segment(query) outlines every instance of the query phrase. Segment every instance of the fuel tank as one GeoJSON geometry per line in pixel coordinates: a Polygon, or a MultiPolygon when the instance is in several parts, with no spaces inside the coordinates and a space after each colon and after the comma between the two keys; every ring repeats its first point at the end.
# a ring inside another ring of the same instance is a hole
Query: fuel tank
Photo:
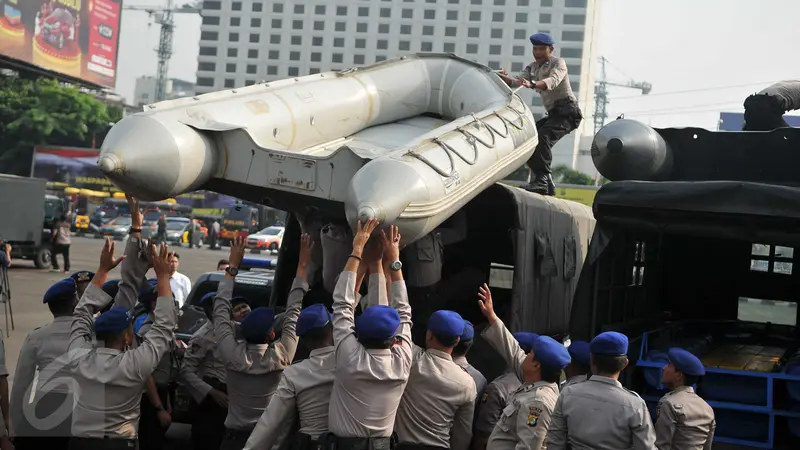
{"type": "Polygon", "coordinates": [[[594,164],[601,175],[612,181],[630,180],[649,181],[663,181],[670,178],[673,167],[673,156],[672,149],[660,134],[654,129],[640,122],[627,119],[618,119],[601,128],[595,136],[591,149],[591,153],[594,164]]]}

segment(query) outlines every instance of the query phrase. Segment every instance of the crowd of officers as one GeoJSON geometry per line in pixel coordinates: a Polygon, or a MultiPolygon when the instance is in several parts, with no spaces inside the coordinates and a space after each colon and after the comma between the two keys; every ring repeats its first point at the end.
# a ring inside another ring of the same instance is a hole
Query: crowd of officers
{"type": "MultiPolygon", "coordinates": [[[[635,392],[625,389],[617,379],[627,365],[628,339],[617,332],[604,332],[589,342],[572,342],[569,348],[549,337],[523,332],[512,334],[494,312],[491,292],[485,284],[478,294],[478,305],[488,323],[481,335],[506,361],[507,371],[490,383],[465,358],[476,336],[474,326],[452,310],[436,310],[427,321],[424,349],[412,343],[412,315],[399,258],[401,236],[396,226],[377,231],[379,223],[370,219],[355,230],[352,250],[334,288],[332,314],[323,303],[301,307],[309,287],[306,276],[314,242],[308,235],[302,235],[298,266],[282,318],[277,320],[273,308],[259,307],[238,316],[234,311],[233,284],[246,249],[242,238],[233,242],[224,280],[200,302],[211,320],[194,335],[180,368],[180,379],[199,405],[192,432],[195,450],[290,449],[384,450],[395,449],[528,449],[533,450],[710,449],[715,427],[713,410],[691,388],[704,373],[703,365],[692,353],[672,348],[661,382],[673,390],[660,400],[655,427],[644,401],[635,392]],[[300,339],[310,352],[308,358],[292,364],[300,339]],[[369,282],[365,300],[358,297],[363,280],[369,282]]],[[[114,242],[106,240],[96,273],[78,273],[50,287],[43,298],[54,315],[53,322],[30,333],[21,352],[11,394],[10,411],[0,423],[0,447],[96,450],[163,448],[163,432],[169,425],[170,396],[166,394],[175,340],[177,310],[169,282],[169,249],[146,244],[140,236],[142,220],[136,200],[130,199],[133,225],[124,255],[116,258],[114,242]],[[136,335],[132,327],[132,311],[137,301],[146,305],[150,316],[136,335]],[[109,272],[121,263],[121,281],[108,280],[109,272]],[[30,389],[36,371],[38,375],[33,396],[30,389]],[[156,278],[144,278],[151,267],[156,278]]]]}

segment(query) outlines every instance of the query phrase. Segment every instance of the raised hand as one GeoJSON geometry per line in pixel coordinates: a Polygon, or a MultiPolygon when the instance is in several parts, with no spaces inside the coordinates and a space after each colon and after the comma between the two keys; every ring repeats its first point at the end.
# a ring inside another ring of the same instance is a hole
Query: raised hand
{"type": "Polygon", "coordinates": [[[489,320],[490,324],[494,322],[497,318],[497,317],[494,311],[492,296],[491,292],[487,284],[484,283],[482,287],[479,288],[479,294],[478,292],[479,301],[478,301],[482,314],[489,320]]]}
{"type": "Polygon", "coordinates": [[[242,262],[246,249],[246,238],[241,236],[237,236],[233,241],[230,246],[229,261],[229,266],[238,269],[242,262]]]}
{"type": "Polygon", "coordinates": [[[307,266],[311,261],[312,257],[312,251],[315,244],[312,238],[309,234],[305,233],[301,235],[300,244],[300,250],[298,266],[299,265],[307,266]]]}
{"type": "Polygon", "coordinates": [[[104,245],[101,251],[100,259],[100,263],[97,273],[107,273],[117,267],[125,257],[124,255],[117,258],[115,258],[115,242],[106,236],[104,245]]]}
{"type": "Polygon", "coordinates": [[[141,212],[139,200],[127,194],[126,195],[126,199],[128,203],[131,213],[131,228],[138,229],[142,229],[143,223],[143,216],[141,212]]]}
{"type": "Polygon", "coordinates": [[[170,260],[174,253],[169,251],[168,245],[161,243],[158,249],[155,244],[150,244],[150,251],[153,268],[159,281],[159,285],[161,283],[161,279],[166,278],[167,284],[170,276],[170,260]]]}
{"type": "Polygon", "coordinates": [[[397,226],[391,224],[388,234],[385,230],[381,230],[383,245],[383,260],[391,263],[399,260],[400,242],[402,237],[397,226]]]}
{"type": "Polygon", "coordinates": [[[371,239],[365,247],[363,255],[363,260],[371,272],[376,269],[381,267],[381,261],[383,257],[383,242],[379,239],[371,239]]]}
{"type": "Polygon", "coordinates": [[[353,242],[353,254],[361,254],[372,233],[380,223],[377,219],[370,219],[362,225],[362,221],[358,221],[356,231],[353,242]]]}

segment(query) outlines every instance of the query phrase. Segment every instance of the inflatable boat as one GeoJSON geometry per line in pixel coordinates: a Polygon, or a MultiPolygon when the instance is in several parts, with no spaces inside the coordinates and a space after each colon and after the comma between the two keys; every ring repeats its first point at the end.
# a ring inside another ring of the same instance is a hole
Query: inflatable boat
{"type": "Polygon", "coordinates": [[[354,224],[357,219],[377,218],[386,224],[397,224],[403,231],[404,244],[409,244],[431,231],[487,187],[500,180],[524,164],[539,143],[533,116],[526,104],[490,68],[450,54],[416,54],[351,69],[282,80],[153,104],[115,124],[104,141],[98,166],[118,187],[145,200],[159,200],[202,188],[294,212],[324,211],[354,224]]]}

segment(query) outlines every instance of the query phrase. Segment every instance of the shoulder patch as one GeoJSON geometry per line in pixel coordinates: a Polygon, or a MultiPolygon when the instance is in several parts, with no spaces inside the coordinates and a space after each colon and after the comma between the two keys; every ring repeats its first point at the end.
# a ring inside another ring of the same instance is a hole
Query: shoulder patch
{"type": "Polygon", "coordinates": [[[484,403],[486,402],[489,396],[489,393],[485,392],[484,392],[481,397],[481,402],[484,403]]]}
{"type": "Polygon", "coordinates": [[[531,427],[535,427],[538,422],[538,418],[542,411],[540,408],[534,407],[529,407],[528,416],[526,423],[527,426],[531,427]]]}

